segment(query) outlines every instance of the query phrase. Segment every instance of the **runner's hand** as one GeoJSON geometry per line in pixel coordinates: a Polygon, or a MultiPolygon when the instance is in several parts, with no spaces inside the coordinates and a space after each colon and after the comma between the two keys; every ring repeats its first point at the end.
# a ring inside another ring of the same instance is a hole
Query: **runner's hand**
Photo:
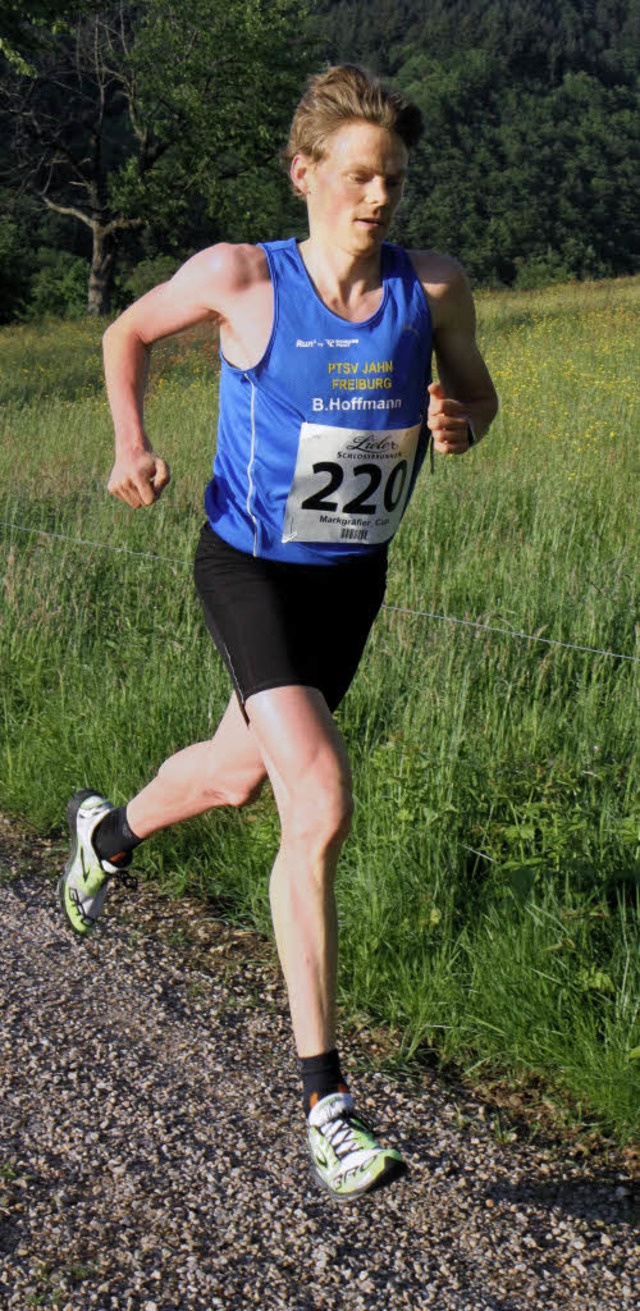
{"type": "Polygon", "coordinates": [[[435,452],[458,455],[465,453],[470,447],[468,430],[469,420],[468,411],[462,403],[447,397],[441,383],[431,383],[428,389],[430,397],[427,420],[428,427],[432,434],[435,452]]]}
{"type": "Polygon", "coordinates": [[[151,451],[142,451],[134,454],[120,455],[116,460],[108,482],[108,491],[133,508],[152,505],[159,497],[163,489],[170,481],[170,469],[164,460],[151,451]]]}

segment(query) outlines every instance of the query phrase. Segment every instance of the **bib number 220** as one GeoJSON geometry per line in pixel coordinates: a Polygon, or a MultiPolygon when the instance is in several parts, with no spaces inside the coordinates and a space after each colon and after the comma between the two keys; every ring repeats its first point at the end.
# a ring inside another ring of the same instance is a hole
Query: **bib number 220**
{"type": "MultiPolygon", "coordinates": [[[[328,461],[313,463],[313,475],[327,475],[328,479],[322,487],[301,502],[301,509],[343,514],[374,515],[379,511],[381,502],[377,494],[383,481],[383,472],[379,464],[363,463],[354,466],[350,472],[354,478],[365,479],[361,489],[342,506],[337,499],[331,499],[344,482],[344,467],[340,464],[328,461]]],[[[387,474],[382,491],[382,504],[387,513],[392,513],[398,505],[403,495],[408,473],[408,462],[402,458],[387,474]]]]}

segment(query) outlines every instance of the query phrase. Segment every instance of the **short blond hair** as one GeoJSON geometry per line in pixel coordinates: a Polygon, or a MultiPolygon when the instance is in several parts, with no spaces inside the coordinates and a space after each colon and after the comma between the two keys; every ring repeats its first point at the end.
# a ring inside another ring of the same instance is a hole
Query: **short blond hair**
{"type": "Polygon", "coordinates": [[[291,125],[287,147],[283,153],[284,160],[289,164],[296,154],[303,154],[315,162],[324,157],[327,138],[335,131],[349,122],[364,121],[378,125],[396,134],[409,150],[416,145],[424,131],[424,122],[420,109],[400,91],[384,83],[367,69],[354,64],[334,65],[309,78],[305,92],[296,109],[291,125]]]}

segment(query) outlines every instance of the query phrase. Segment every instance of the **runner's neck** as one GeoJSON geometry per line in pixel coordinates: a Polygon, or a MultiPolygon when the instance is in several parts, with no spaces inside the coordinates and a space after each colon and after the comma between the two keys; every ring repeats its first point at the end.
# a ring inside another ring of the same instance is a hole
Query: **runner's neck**
{"type": "Polygon", "coordinates": [[[297,246],[306,269],[318,295],[329,309],[347,321],[360,322],[370,318],[376,311],[382,299],[383,287],[380,250],[364,255],[355,255],[334,247],[328,248],[310,238],[297,246]]]}

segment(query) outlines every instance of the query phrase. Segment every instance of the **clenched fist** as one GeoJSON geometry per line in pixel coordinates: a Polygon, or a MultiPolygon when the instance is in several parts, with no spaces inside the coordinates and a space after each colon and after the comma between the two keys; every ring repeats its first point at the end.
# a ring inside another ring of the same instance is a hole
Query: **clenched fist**
{"type": "Polygon", "coordinates": [[[446,396],[444,389],[440,383],[431,383],[428,389],[430,397],[427,420],[428,427],[432,434],[435,451],[448,454],[464,454],[472,443],[469,438],[469,428],[470,424],[468,412],[464,404],[446,396]]]}
{"type": "Polygon", "coordinates": [[[108,492],[121,499],[132,508],[152,505],[159,497],[170,480],[170,471],[166,462],[152,451],[141,451],[134,454],[119,455],[116,460],[108,482],[108,492]]]}

